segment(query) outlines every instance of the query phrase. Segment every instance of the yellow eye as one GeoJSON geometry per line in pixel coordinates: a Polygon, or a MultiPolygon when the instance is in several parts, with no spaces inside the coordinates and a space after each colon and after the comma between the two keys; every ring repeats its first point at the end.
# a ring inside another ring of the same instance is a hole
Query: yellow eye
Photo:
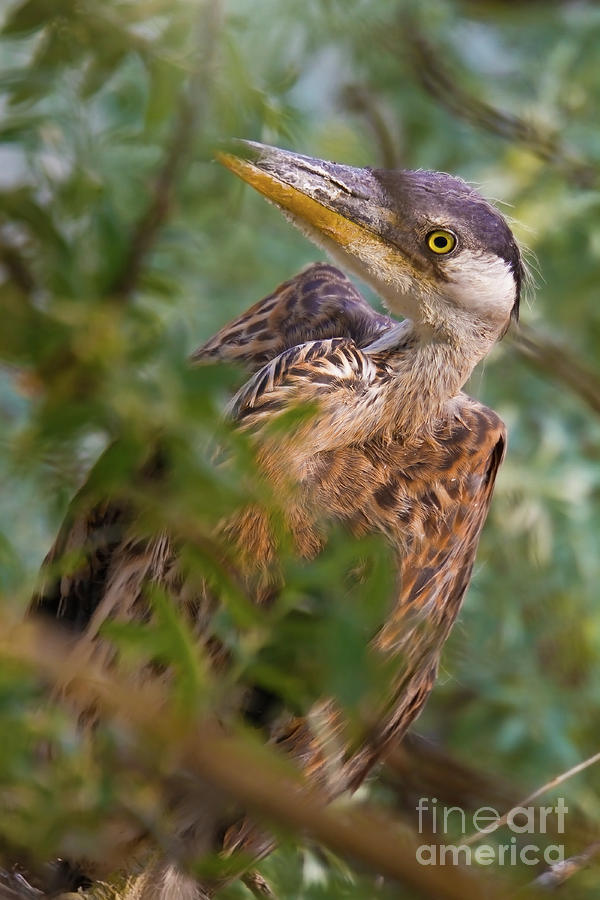
{"type": "Polygon", "coordinates": [[[441,255],[450,253],[456,245],[456,236],[451,232],[444,229],[438,229],[429,233],[426,238],[429,249],[435,253],[441,255]]]}

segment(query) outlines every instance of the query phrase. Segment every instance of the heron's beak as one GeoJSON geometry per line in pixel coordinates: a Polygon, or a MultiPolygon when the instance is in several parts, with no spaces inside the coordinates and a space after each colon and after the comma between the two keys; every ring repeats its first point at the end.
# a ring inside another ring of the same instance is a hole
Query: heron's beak
{"type": "Polygon", "coordinates": [[[253,142],[240,141],[235,143],[235,152],[221,152],[217,157],[220,162],[285,211],[300,227],[308,225],[314,239],[322,238],[329,239],[342,248],[354,253],[366,243],[383,243],[382,225],[391,224],[389,210],[380,202],[381,188],[369,170],[340,165],[253,142]]]}
{"type": "Polygon", "coordinates": [[[415,319],[420,315],[416,295],[416,287],[428,284],[428,276],[418,258],[410,249],[410,237],[407,231],[406,212],[385,189],[385,172],[342,165],[251,142],[237,141],[233,152],[222,152],[218,157],[219,161],[273,202],[312,240],[324,249],[336,263],[365,281],[379,294],[390,312],[415,319]]]}

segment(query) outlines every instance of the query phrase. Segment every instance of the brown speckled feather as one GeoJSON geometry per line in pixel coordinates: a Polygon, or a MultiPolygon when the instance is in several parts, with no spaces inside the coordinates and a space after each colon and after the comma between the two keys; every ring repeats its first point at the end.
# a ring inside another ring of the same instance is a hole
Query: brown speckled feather
{"type": "Polygon", "coordinates": [[[395,324],[392,319],[373,310],[345,275],[328,263],[316,263],[309,266],[293,278],[283,283],[272,293],[255,304],[243,314],[224,327],[192,355],[192,361],[204,362],[220,360],[240,362],[253,371],[272,360],[284,350],[309,341],[338,337],[349,337],[359,347],[371,342],[395,324]]]}
{"type": "MultiPolygon", "coordinates": [[[[353,534],[385,533],[397,553],[400,589],[374,642],[379,649],[404,661],[363,745],[346,755],[338,742],[339,714],[327,697],[312,713],[312,721],[320,720],[317,736],[304,719],[291,719],[272,736],[334,795],[349,787],[356,787],[392,740],[403,734],[421,710],[434,683],[440,653],[468,586],[477,546],[505,445],[505,427],[493,411],[460,393],[445,401],[422,427],[407,431],[402,417],[403,399],[395,390],[394,375],[414,349],[396,322],[373,311],[343,274],[328,264],[314,264],[224,328],[193,355],[194,361],[240,360],[254,373],[234,398],[230,413],[257,438],[261,463],[274,484],[292,488],[287,516],[299,553],[310,559],[323,546],[323,520],[343,522],[353,534]],[[300,401],[316,403],[317,412],[284,438],[263,438],[262,425],[300,401]]],[[[149,581],[165,585],[174,597],[180,596],[201,639],[206,640],[211,607],[209,594],[189,598],[168,538],[146,542],[138,537],[127,509],[114,500],[97,502],[84,488],[47,559],[50,563],[67,553],[74,557],[71,575],[48,580],[34,607],[71,625],[92,648],[101,623],[108,618],[129,618],[144,614],[143,587],[149,581]]],[[[230,526],[231,536],[256,568],[273,557],[274,549],[260,511],[250,511],[230,526]]],[[[229,832],[228,844],[263,853],[270,844],[247,821],[229,832]]]]}

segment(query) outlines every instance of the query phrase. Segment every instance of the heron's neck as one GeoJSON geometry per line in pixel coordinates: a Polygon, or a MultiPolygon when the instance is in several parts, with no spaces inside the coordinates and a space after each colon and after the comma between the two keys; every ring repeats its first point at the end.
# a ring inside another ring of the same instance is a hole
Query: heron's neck
{"type": "Polygon", "coordinates": [[[418,327],[411,320],[406,320],[398,326],[397,336],[399,340],[395,347],[389,346],[387,364],[393,374],[390,383],[388,415],[397,432],[407,436],[425,430],[432,430],[447,406],[449,400],[458,394],[479,361],[485,357],[499,336],[494,332],[483,329],[474,329],[459,335],[446,335],[418,327]]]}

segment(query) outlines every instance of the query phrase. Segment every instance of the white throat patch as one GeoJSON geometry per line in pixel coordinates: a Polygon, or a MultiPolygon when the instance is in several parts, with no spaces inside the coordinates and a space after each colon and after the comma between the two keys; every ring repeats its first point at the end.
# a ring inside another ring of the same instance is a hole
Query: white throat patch
{"type": "Polygon", "coordinates": [[[514,276],[508,263],[499,256],[483,251],[474,251],[465,249],[454,258],[445,262],[444,267],[450,279],[444,289],[444,293],[456,306],[474,314],[483,320],[499,323],[506,321],[511,313],[516,297],[516,284],[514,276]]]}

